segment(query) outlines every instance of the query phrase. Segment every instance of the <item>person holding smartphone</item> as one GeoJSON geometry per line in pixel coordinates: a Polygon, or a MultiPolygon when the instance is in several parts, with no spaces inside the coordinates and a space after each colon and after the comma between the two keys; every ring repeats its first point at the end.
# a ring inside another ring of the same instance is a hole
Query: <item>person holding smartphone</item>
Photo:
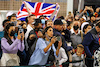
{"type": "MultiPolygon", "coordinates": [[[[62,41],[60,40],[58,44],[58,48],[57,49],[55,48],[54,44],[56,42],[57,38],[55,36],[53,36],[53,28],[49,26],[49,27],[45,28],[44,32],[43,32],[43,37],[42,38],[38,38],[37,43],[36,44],[35,50],[32,55],[29,62],[29,65],[45,65],[49,60],[48,60],[50,52],[52,50],[54,51],[54,55],[55,57],[58,57],[58,54],[59,54],[59,50],[62,45],[62,41]]],[[[50,60],[51,60],[51,59],[50,60]]]]}
{"type": "Polygon", "coordinates": [[[21,32],[18,32],[18,36],[16,37],[14,36],[15,32],[15,28],[14,24],[10,23],[5,27],[4,33],[4,37],[1,39],[1,46],[3,53],[1,60],[1,66],[19,66],[20,60],[19,62],[19,57],[17,55],[18,50],[23,51],[24,49],[24,32],[20,33],[21,32]]]}

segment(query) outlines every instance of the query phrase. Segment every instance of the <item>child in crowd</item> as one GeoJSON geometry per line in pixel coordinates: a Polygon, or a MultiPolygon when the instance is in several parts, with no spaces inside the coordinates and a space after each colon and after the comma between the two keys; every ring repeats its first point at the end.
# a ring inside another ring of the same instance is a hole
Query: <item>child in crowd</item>
{"type": "MultiPolygon", "coordinates": [[[[77,44],[76,53],[75,52],[72,56],[72,61],[78,61],[83,60],[84,56],[83,52],[84,50],[84,46],[81,44],[79,44],[78,46],[77,44]]],[[[84,61],[80,61],[82,62],[73,63],[72,66],[73,67],[84,67],[84,61]]]]}

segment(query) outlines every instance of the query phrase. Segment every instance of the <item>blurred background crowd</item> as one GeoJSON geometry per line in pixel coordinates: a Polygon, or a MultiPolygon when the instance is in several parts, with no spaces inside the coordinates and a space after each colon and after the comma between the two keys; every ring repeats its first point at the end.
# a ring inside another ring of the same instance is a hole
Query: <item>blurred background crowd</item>
{"type": "MultiPolygon", "coordinates": [[[[92,6],[84,6],[84,8],[79,10],[79,11],[74,12],[70,11],[69,10],[67,16],[63,15],[57,16],[55,20],[53,21],[52,22],[51,18],[47,20],[46,17],[47,17],[46,15],[42,15],[37,18],[34,13],[33,15],[28,8],[27,11],[29,14],[30,15],[25,18],[25,21],[17,20],[16,12],[10,11],[6,14],[5,18],[2,22],[3,31],[0,31],[0,42],[1,40],[0,49],[0,59],[1,57],[0,64],[2,66],[20,66],[33,65],[37,65],[54,64],[50,67],[93,67],[97,66],[99,67],[100,63],[99,58],[100,58],[99,54],[100,54],[100,31],[100,7],[98,7],[94,9],[94,6],[90,5],[92,6]],[[72,62],[75,61],[80,61],[80,62],[65,64],[63,63],[68,62],[72,62]]],[[[27,4],[26,7],[27,9],[27,4]]]]}

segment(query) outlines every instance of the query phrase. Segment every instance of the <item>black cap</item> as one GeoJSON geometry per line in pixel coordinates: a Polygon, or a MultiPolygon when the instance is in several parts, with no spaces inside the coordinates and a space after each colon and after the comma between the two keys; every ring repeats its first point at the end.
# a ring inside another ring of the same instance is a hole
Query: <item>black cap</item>
{"type": "Polygon", "coordinates": [[[64,19],[64,16],[61,16],[57,18],[64,19]]]}
{"type": "Polygon", "coordinates": [[[54,25],[63,25],[63,23],[61,19],[59,19],[61,18],[57,19],[54,21],[54,25]]]}

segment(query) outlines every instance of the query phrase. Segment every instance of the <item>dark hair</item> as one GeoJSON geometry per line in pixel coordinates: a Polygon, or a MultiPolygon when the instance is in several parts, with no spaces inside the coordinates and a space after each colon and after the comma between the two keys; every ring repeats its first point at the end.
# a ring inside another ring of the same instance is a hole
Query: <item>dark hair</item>
{"type": "Polygon", "coordinates": [[[38,26],[39,23],[43,23],[40,21],[42,20],[38,18],[36,19],[35,20],[34,26],[38,26]]]}
{"type": "Polygon", "coordinates": [[[48,16],[44,15],[45,18],[48,16]]]}
{"type": "Polygon", "coordinates": [[[39,18],[44,17],[42,14],[40,17],[39,15],[39,18]]]}
{"type": "Polygon", "coordinates": [[[83,32],[85,32],[85,29],[89,26],[93,27],[90,25],[92,24],[86,24],[83,28],[83,32]]]}
{"type": "Polygon", "coordinates": [[[79,21],[81,19],[75,19],[75,21],[79,21]]]}
{"type": "Polygon", "coordinates": [[[28,23],[28,17],[25,18],[26,23],[28,23]]]}
{"type": "Polygon", "coordinates": [[[49,26],[47,27],[43,30],[43,34],[45,37],[45,34],[49,28],[51,28],[53,27],[49,26]]]}
{"type": "Polygon", "coordinates": [[[100,29],[100,22],[99,20],[96,24],[96,27],[97,25],[100,29]]]}
{"type": "Polygon", "coordinates": [[[96,17],[95,16],[94,14],[90,14],[90,18],[92,17],[96,17]]]}
{"type": "Polygon", "coordinates": [[[2,24],[4,28],[6,22],[11,21],[9,19],[5,19],[2,24]]]}
{"type": "Polygon", "coordinates": [[[16,17],[16,14],[15,13],[8,17],[9,20],[11,20],[11,17],[16,17]]]}
{"type": "Polygon", "coordinates": [[[47,27],[47,21],[45,21],[45,27],[47,27]]]}
{"type": "Polygon", "coordinates": [[[61,16],[57,18],[64,19],[64,16],[61,16]]]}
{"type": "MultiPolygon", "coordinates": [[[[7,42],[11,45],[13,43],[11,39],[9,38],[8,33],[10,27],[15,25],[13,23],[9,23],[5,28],[4,32],[4,36],[7,40],[7,42]]],[[[15,35],[14,38],[15,40],[15,35]]]]}
{"type": "Polygon", "coordinates": [[[73,22],[70,21],[67,21],[67,26],[71,26],[69,25],[73,22]]]}

